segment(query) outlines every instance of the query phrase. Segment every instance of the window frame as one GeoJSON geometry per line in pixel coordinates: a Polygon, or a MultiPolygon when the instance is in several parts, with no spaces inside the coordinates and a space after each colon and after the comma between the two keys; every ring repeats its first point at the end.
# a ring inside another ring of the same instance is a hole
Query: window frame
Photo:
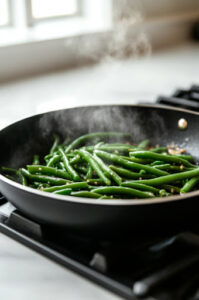
{"type": "Polygon", "coordinates": [[[12,26],[13,26],[13,11],[12,0],[7,0],[8,8],[8,13],[9,19],[7,23],[5,24],[0,25],[0,30],[3,28],[8,28],[12,26]]]}
{"type": "Polygon", "coordinates": [[[83,4],[82,0],[76,0],[77,2],[77,6],[78,8],[76,13],[72,14],[68,14],[57,16],[51,16],[39,18],[35,18],[33,17],[32,8],[32,0],[25,0],[26,18],[26,25],[30,27],[38,24],[43,22],[50,21],[62,20],[70,18],[78,17],[82,15],[83,9],[83,4]]]}
{"type": "MultiPolygon", "coordinates": [[[[92,43],[94,49],[99,53],[105,48],[107,39],[111,33],[114,24],[119,24],[120,20],[120,16],[114,14],[117,2],[122,0],[83,0],[82,12],[82,16],[74,18],[68,17],[64,19],[69,25],[79,19],[78,28],[72,32],[64,31],[57,36],[57,31],[54,35],[48,36],[38,34],[42,28],[51,23],[53,25],[62,21],[64,18],[35,23],[35,26],[27,26],[27,19],[20,23],[16,18],[20,19],[20,13],[16,13],[17,7],[16,2],[23,7],[26,0],[8,0],[12,2],[11,13],[13,9],[13,27],[0,28],[0,59],[1,63],[0,74],[0,82],[36,75],[46,72],[69,68],[96,62],[96,59],[91,56],[81,56],[81,51],[77,53],[75,49],[79,49],[82,41],[88,44],[92,43]],[[26,26],[25,31],[23,26],[25,21],[26,26]],[[95,8],[96,14],[92,15],[95,8]],[[96,10],[96,2],[98,6],[96,10]]],[[[175,41],[174,34],[178,37],[177,42],[188,40],[191,26],[198,20],[199,12],[191,4],[189,11],[185,10],[184,14],[175,12],[166,14],[164,18],[155,18],[146,12],[146,19],[137,24],[133,24],[128,30],[136,36],[137,32],[144,29],[149,36],[153,49],[159,49],[161,44],[156,43],[165,39],[166,46],[175,41]],[[161,29],[157,33],[157,27],[161,29]],[[161,35],[163,30],[165,35],[161,35]]],[[[147,3],[147,9],[149,0],[125,0],[130,2],[139,1],[147,3]]],[[[188,0],[176,0],[185,2],[188,0]]],[[[171,4],[173,0],[168,0],[171,4]]],[[[60,31],[60,23],[58,32],[60,31]]]]}
{"type": "Polygon", "coordinates": [[[27,0],[9,0],[11,3],[12,25],[0,28],[0,47],[8,47],[18,45],[35,43],[49,41],[56,41],[58,39],[66,39],[80,36],[89,35],[95,33],[111,30],[112,26],[112,19],[111,15],[112,3],[113,0],[78,0],[81,5],[81,14],[67,17],[58,17],[47,19],[30,24],[29,23],[27,16],[26,6],[27,0]],[[97,5],[97,9],[95,12],[94,10],[97,5]]]}

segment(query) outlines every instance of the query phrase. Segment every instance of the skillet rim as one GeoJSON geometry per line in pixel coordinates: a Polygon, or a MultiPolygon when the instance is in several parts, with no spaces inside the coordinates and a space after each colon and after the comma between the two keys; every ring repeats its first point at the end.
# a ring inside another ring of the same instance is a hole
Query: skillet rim
{"type": "MultiPolygon", "coordinates": [[[[199,190],[197,191],[190,192],[186,194],[174,196],[160,197],[141,199],[137,198],[133,199],[102,199],[104,200],[98,199],[78,197],[75,197],[67,195],[57,195],[52,193],[40,191],[39,190],[24,186],[21,184],[13,181],[0,174],[0,180],[7,184],[26,192],[36,195],[42,196],[56,200],[72,202],[72,203],[87,204],[119,206],[144,205],[156,204],[184,200],[191,197],[199,196],[199,190]]],[[[194,115],[199,115],[199,113],[191,110],[164,105],[156,104],[127,104],[129,103],[123,104],[119,104],[121,103],[115,104],[108,103],[102,105],[98,104],[94,105],[76,106],[68,108],[59,109],[45,112],[36,114],[19,120],[4,127],[0,131],[0,132],[18,123],[34,117],[46,114],[64,110],[68,110],[78,108],[90,107],[113,106],[126,106],[146,108],[156,108],[165,110],[169,110],[186,113],[194,115]]]]}

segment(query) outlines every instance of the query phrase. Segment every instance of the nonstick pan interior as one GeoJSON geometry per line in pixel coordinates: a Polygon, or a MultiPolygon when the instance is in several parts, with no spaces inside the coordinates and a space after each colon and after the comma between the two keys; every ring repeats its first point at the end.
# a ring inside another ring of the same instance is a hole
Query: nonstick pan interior
{"type": "MultiPolygon", "coordinates": [[[[161,108],[157,106],[135,106],[115,105],[111,106],[103,106],[81,107],[56,111],[43,114],[31,117],[18,122],[4,129],[0,133],[0,165],[17,168],[32,162],[33,154],[45,155],[48,151],[53,141],[53,134],[59,134],[63,140],[67,139],[73,139],[85,133],[100,131],[110,131],[127,132],[131,134],[133,143],[137,143],[144,139],[150,139],[152,145],[165,145],[176,144],[187,149],[193,156],[198,157],[199,116],[195,113],[191,113],[181,110],[175,110],[168,108],[161,108]],[[184,131],[178,129],[178,120],[184,117],[188,123],[188,128],[184,131]]],[[[65,201],[61,201],[51,195],[42,193],[38,196],[32,188],[28,190],[14,186],[11,182],[0,179],[0,188],[9,200],[25,214],[44,223],[61,226],[66,226],[70,230],[89,232],[103,232],[108,231],[113,232],[118,228],[120,231],[128,229],[133,230],[141,229],[147,226],[153,227],[157,221],[163,225],[168,224],[168,213],[169,215],[169,223],[173,224],[178,221],[182,222],[185,218],[188,220],[194,217],[194,209],[189,205],[197,205],[195,197],[187,206],[187,200],[141,205],[137,204],[133,206],[133,199],[131,204],[122,203],[109,205],[106,203],[97,204],[92,198],[89,204],[84,203],[81,199],[71,200],[65,196],[65,201]]]]}
{"type": "Polygon", "coordinates": [[[130,133],[132,136],[132,141],[137,143],[144,139],[150,139],[152,145],[165,145],[176,144],[187,149],[193,156],[198,156],[199,152],[198,148],[199,144],[198,137],[198,116],[196,115],[174,110],[140,106],[94,106],[92,107],[83,107],[56,111],[34,116],[18,122],[8,127],[0,132],[0,165],[4,165],[12,167],[21,167],[31,162],[34,154],[38,154],[43,155],[48,152],[53,140],[53,135],[58,134],[63,140],[68,139],[73,139],[83,134],[98,131],[117,131],[130,133]],[[178,120],[184,117],[188,120],[188,128],[184,131],[178,129],[178,120]]]}

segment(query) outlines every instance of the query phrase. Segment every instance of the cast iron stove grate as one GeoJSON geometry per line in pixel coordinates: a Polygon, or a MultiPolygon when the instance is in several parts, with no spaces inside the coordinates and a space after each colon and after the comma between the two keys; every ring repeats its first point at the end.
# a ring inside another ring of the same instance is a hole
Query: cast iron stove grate
{"type": "MultiPolygon", "coordinates": [[[[25,217],[19,212],[9,203],[3,203],[0,208],[0,231],[29,247],[70,269],[96,282],[127,299],[158,299],[196,299],[199,283],[199,235],[193,232],[187,232],[177,233],[173,236],[157,237],[148,237],[141,239],[133,236],[132,241],[122,242],[101,242],[75,237],[54,229],[45,227],[25,217]]],[[[196,232],[199,232],[199,228],[195,228],[196,232]]]]}
{"type": "Polygon", "coordinates": [[[157,103],[183,108],[190,109],[190,110],[199,111],[199,85],[192,85],[190,89],[187,90],[183,89],[179,89],[174,92],[171,96],[159,96],[157,100],[157,103]]]}
{"type": "MultiPolygon", "coordinates": [[[[18,211],[0,195],[0,231],[14,239],[70,269],[84,276],[127,299],[140,299],[181,300],[185,299],[194,300],[199,299],[199,225],[192,228],[187,228],[186,232],[184,227],[179,231],[167,233],[163,236],[155,236],[145,237],[133,236],[130,241],[122,242],[101,242],[72,236],[55,228],[47,228],[24,216],[18,211]]],[[[159,97],[158,102],[164,104],[185,107],[190,109],[199,110],[199,86],[193,86],[188,91],[184,90],[179,90],[171,97],[159,97]]]]}

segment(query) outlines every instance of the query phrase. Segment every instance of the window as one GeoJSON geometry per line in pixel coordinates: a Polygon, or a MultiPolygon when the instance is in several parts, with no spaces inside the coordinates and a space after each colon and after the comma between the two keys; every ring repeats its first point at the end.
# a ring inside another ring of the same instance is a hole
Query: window
{"type": "Polygon", "coordinates": [[[64,38],[89,33],[107,30],[111,25],[111,0],[0,0],[0,46],[6,46],[32,42],[64,38]]]}
{"type": "MultiPolygon", "coordinates": [[[[0,81],[3,81],[32,74],[36,74],[43,72],[74,65],[82,61],[86,60],[80,45],[82,40],[86,45],[90,44],[90,39],[95,46],[95,39],[112,28],[112,0],[0,0],[0,81]],[[77,49],[79,49],[79,55],[77,55],[77,49]]],[[[98,43],[100,48],[102,43],[98,43]]]]}
{"type": "MultiPolygon", "coordinates": [[[[114,47],[118,45],[126,47],[126,42],[131,41],[130,36],[133,38],[143,30],[146,32],[154,45],[163,43],[168,44],[169,40],[174,41],[174,36],[180,39],[188,35],[188,31],[193,21],[198,20],[198,0],[163,0],[159,1],[151,0],[0,0],[0,80],[6,80],[47,71],[68,67],[75,66],[92,61],[96,61],[100,55],[107,51],[108,44],[108,51],[115,53],[114,47]]],[[[125,53],[129,54],[129,48],[127,47],[125,53]]]]}
{"type": "Polygon", "coordinates": [[[76,0],[68,0],[70,1],[62,0],[31,0],[27,0],[26,4],[27,6],[27,17],[30,25],[37,23],[35,22],[44,21],[48,19],[63,18],[79,15],[80,11],[80,1],[76,0]]]}
{"type": "Polygon", "coordinates": [[[11,25],[9,24],[11,23],[10,16],[10,1],[6,0],[0,0],[0,27],[5,26],[11,25]]]}

